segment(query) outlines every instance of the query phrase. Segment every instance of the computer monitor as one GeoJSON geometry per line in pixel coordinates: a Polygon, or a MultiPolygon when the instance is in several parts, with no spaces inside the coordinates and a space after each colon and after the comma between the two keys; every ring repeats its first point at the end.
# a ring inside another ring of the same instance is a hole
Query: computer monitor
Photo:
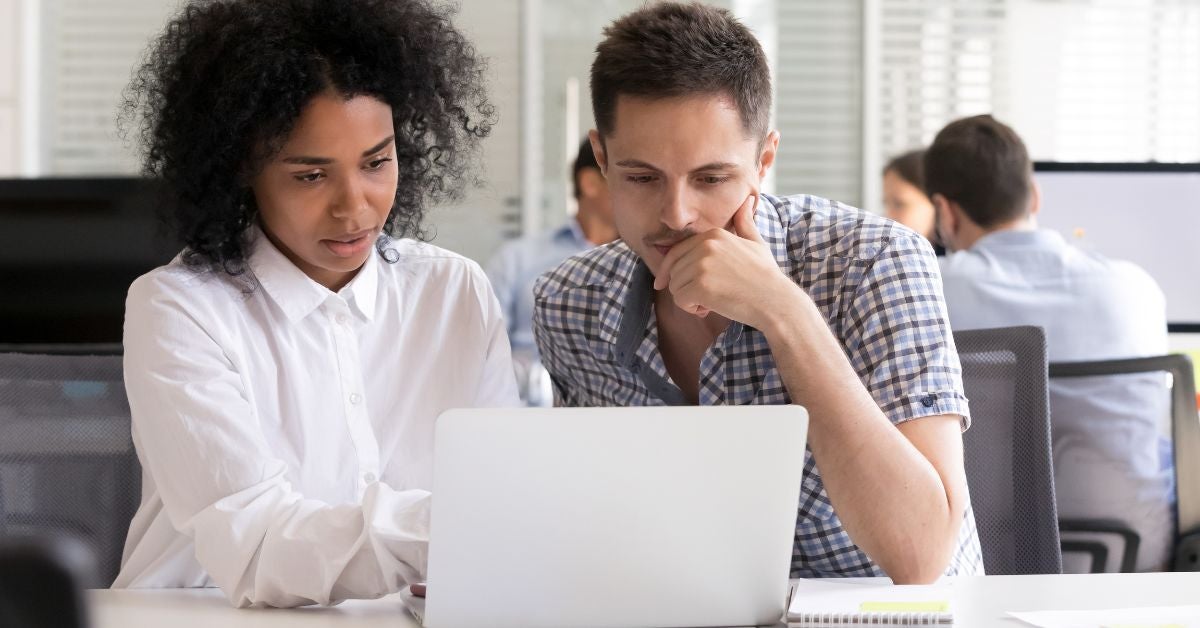
{"type": "Polygon", "coordinates": [[[1042,194],[1039,226],[1059,231],[1072,244],[1115,258],[1131,261],[1146,270],[1159,284],[1166,296],[1169,328],[1175,334],[1200,333],[1200,164],[1118,163],[1062,163],[1040,162],[1035,164],[1035,177],[1042,194]]]}
{"type": "Polygon", "coordinates": [[[0,345],[62,345],[78,343],[121,343],[125,295],[134,278],[170,261],[182,246],[165,236],[154,210],[156,191],[146,180],[134,177],[56,178],[0,179],[0,345]]]}

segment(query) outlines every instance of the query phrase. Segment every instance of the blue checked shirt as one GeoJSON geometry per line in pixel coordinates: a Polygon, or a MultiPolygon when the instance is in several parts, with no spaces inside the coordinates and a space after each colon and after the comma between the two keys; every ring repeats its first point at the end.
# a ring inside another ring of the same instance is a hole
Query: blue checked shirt
{"type": "MultiPolygon", "coordinates": [[[[925,239],[898,224],[825,199],[809,196],[777,197],[762,195],[755,221],[778,264],[810,296],[845,349],[854,369],[887,417],[895,424],[926,416],[949,414],[962,416],[964,430],[970,423],[961,381],[961,372],[943,301],[937,260],[925,239]]],[[[534,331],[542,359],[553,379],[557,406],[636,406],[685,404],[684,395],[670,379],[658,347],[658,332],[652,304],[653,275],[629,247],[618,241],[572,257],[539,280],[535,288],[534,331]]],[[[702,405],[791,404],[763,333],[735,321],[717,337],[701,359],[699,400],[702,405]]],[[[793,554],[791,577],[886,576],[851,539],[834,511],[810,452],[807,448],[793,554]]],[[[947,575],[982,575],[982,558],[972,510],[968,506],[947,575]]]]}

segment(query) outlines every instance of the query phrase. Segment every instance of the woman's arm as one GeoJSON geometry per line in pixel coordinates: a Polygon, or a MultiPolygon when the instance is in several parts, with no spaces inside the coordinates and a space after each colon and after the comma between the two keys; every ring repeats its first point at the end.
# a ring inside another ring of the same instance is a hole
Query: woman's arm
{"type": "Polygon", "coordinates": [[[125,376],[138,452],[145,471],[153,478],[172,526],[193,540],[197,561],[236,606],[291,606],[332,603],[345,598],[373,598],[392,592],[423,575],[427,556],[429,493],[421,490],[397,491],[378,481],[367,486],[360,503],[334,505],[306,497],[287,481],[287,464],[272,452],[244,378],[217,342],[188,309],[144,278],[131,287],[125,329],[125,376]]]}

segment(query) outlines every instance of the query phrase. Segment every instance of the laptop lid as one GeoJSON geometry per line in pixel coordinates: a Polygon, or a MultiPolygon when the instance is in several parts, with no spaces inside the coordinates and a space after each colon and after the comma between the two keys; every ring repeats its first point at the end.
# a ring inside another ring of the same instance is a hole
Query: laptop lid
{"type": "Polygon", "coordinates": [[[684,407],[454,410],[442,414],[436,427],[434,484],[425,625],[431,628],[467,626],[553,626],[660,627],[776,624],[784,612],[804,459],[807,413],[799,406],[736,406],[732,407],[684,407]]]}

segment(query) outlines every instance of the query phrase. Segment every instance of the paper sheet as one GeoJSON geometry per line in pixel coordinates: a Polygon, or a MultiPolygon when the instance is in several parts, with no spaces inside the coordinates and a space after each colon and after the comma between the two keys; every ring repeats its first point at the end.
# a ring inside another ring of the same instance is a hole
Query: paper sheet
{"type": "Polygon", "coordinates": [[[1200,605],[1093,610],[1014,612],[1007,613],[1012,617],[1039,628],[1200,628],[1200,605]]]}

